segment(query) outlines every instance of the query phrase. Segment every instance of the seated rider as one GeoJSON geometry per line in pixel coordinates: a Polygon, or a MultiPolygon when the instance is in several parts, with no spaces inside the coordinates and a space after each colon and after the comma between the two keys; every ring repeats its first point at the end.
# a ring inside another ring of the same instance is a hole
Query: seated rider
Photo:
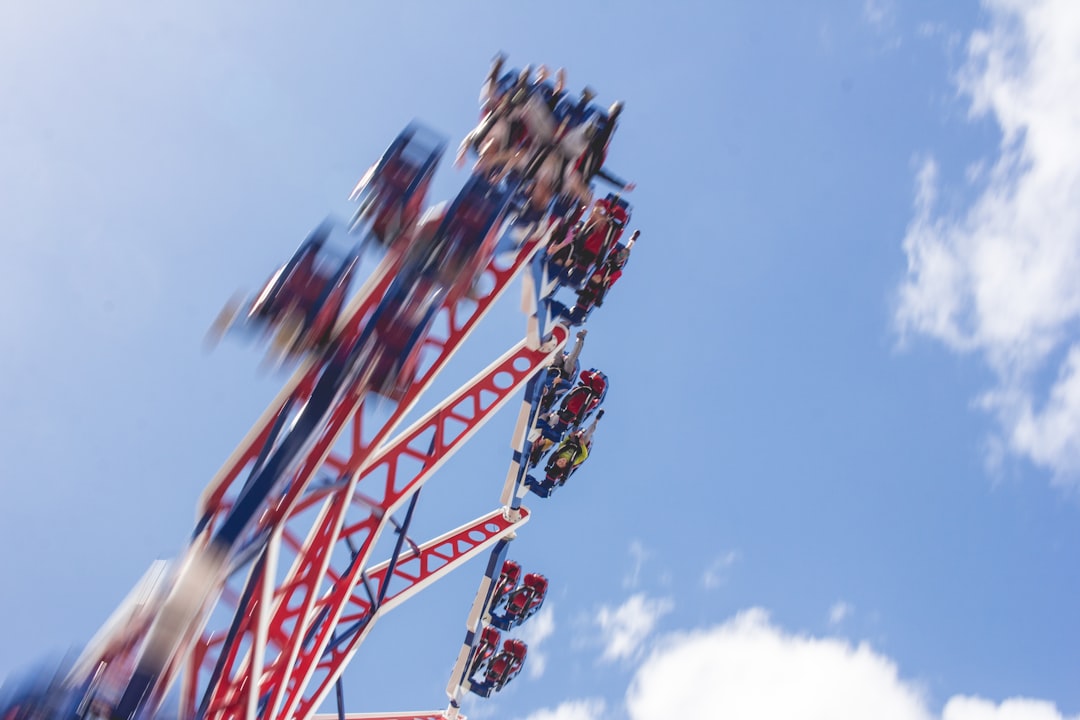
{"type": "MultiPolygon", "coordinates": [[[[592,197],[590,185],[591,178],[584,175],[581,170],[598,131],[597,126],[599,115],[588,102],[593,96],[591,89],[585,88],[576,106],[565,102],[556,107],[550,118],[557,123],[554,132],[535,135],[535,156],[541,159],[536,168],[536,187],[533,192],[537,195],[537,202],[544,204],[559,196],[564,196],[560,203],[563,208],[590,204],[592,197]]],[[[536,132],[533,127],[534,123],[530,123],[530,132],[536,132]]],[[[536,112],[532,117],[539,117],[542,113],[536,112]]]]}
{"type": "MultiPolygon", "coordinates": [[[[535,137],[529,154],[537,177],[530,192],[536,202],[546,207],[553,197],[563,196],[558,206],[565,210],[575,204],[588,204],[592,198],[591,183],[596,177],[606,181],[622,191],[628,192],[634,189],[634,183],[622,180],[603,168],[611,138],[623,107],[621,102],[614,103],[606,114],[599,112],[587,102],[592,98],[592,91],[586,88],[576,106],[566,102],[557,107],[554,116],[560,122],[551,140],[535,137]]],[[[534,123],[529,123],[529,132],[535,132],[534,123]]]]}
{"type": "Polygon", "coordinates": [[[546,474],[545,483],[550,486],[563,485],[569,477],[588,457],[591,449],[592,441],[597,425],[603,414],[602,409],[596,419],[588,427],[571,432],[552,455],[545,469],[546,474]]]}
{"type": "Polygon", "coordinates": [[[539,405],[538,427],[531,439],[532,443],[529,456],[529,467],[535,467],[543,456],[557,441],[559,434],[548,436],[554,426],[559,424],[557,416],[550,411],[555,402],[564,396],[571,387],[580,367],[579,357],[588,330],[582,329],[577,332],[575,345],[570,351],[556,355],[548,369],[546,381],[542,387],[539,405]]]}
{"type": "MultiPolygon", "coordinates": [[[[489,114],[503,97],[514,89],[520,78],[530,75],[529,67],[523,72],[512,69],[503,74],[502,70],[507,56],[500,52],[494,57],[487,78],[482,86],[480,98],[481,116],[489,114]]],[[[557,106],[563,101],[566,76],[563,67],[556,70],[556,80],[554,84],[550,82],[547,68],[542,65],[537,68],[533,87],[553,114],[557,106]]]]}
{"type": "MultiPolygon", "coordinates": [[[[575,245],[579,240],[585,224],[580,218],[583,213],[583,207],[578,205],[572,215],[552,236],[547,248],[548,262],[559,268],[565,269],[573,263],[575,245]]],[[[567,198],[559,198],[564,201],[567,198]]]]}
{"type": "Polygon", "coordinates": [[[598,114],[596,122],[596,130],[591,137],[589,145],[580,162],[578,170],[588,184],[596,177],[604,180],[618,189],[627,192],[632,191],[635,187],[634,183],[623,181],[603,168],[612,136],[617,125],[617,120],[623,109],[623,104],[620,100],[610,106],[606,114],[598,114]]]}
{"type": "Polygon", "coordinates": [[[583,346],[584,339],[587,334],[587,330],[581,328],[576,335],[577,341],[572,349],[568,352],[557,354],[547,370],[547,377],[539,405],[541,413],[547,413],[556,400],[560,399],[570,388],[578,371],[579,365],[578,359],[583,346]]]}
{"type": "Polygon", "coordinates": [[[476,169],[483,172],[500,172],[504,175],[524,161],[522,145],[535,143],[536,139],[551,135],[555,126],[550,109],[562,95],[565,73],[560,68],[555,85],[548,82],[547,67],[539,66],[534,77],[530,66],[521,71],[511,70],[500,76],[505,57],[500,53],[495,58],[481,92],[481,120],[477,127],[468,134],[460,146],[455,161],[456,166],[461,167],[464,163],[467,150],[471,148],[478,156],[476,169]]]}
{"type": "Polygon", "coordinates": [[[629,218],[629,205],[617,195],[610,194],[604,199],[596,202],[580,233],[575,236],[573,259],[575,270],[581,273],[588,273],[594,266],[603,262],[611,249],[618,241],[629,218]]]}
{"type": "Polygon", "coordinates": [[[639,231],[635,231],[627,245],[618,244],[614,247],[602,264],[594,270],[587,281],[585,286],[578,294],[578,301],[574,311],[575,318],[580,322],[594,306],[602,306],[605,295],[620,277],[630,255],[630,251],[639,236],[639,231]]]}
{"type": "Polygon", "coordinates": [[[595,368],[580,373],[579,384],[563,399],[558,412],[557,429],[575,426],[581,423],[601,402],[607,390],[607,376],[595,368]]]}
{"type": "Polygon", "coordinates": [[[581,440],[582,430],[577,430],[570,433],[550,458],[545,469],[547,481],[561,486],[575,469],[588,458],[589,449],[581,440]]]}
{"type": "MultiPolygon", "coordinates": [[[[589,104],[594,92],[586,88],[577,104],[568,103],[564,98],[565,72],[560,68],[554,84],[548,82],[548,70],[541,65],[530,83],[531,69],[527,68],[514,78],[512,71],[500,76],[504,59],[501,54],[495,58],[481,94],[483,116],[479,125],[462,142],[455,162],[460,168],[470,147],[478,154],[475,171],[494,174],[498,180],[513,173],[529,177],[528,194],[535,211],[545,212],[554,198],[564,193],[574,200],[588,202],[591,197],[588,178],[577,170],[584,165],[587,152],[595,143],[597,114],[589,104]]],[[[610,140],[612,125],[608,123],[604,143],[610,140]]]]}
{"type": "Polygon", "coordinates": [[[552,113],[561,122],[567,119],[572,126],[582,125],[597,114],[597,109],[590,103],[596,96],[595,91],[587,85],[581,92],[577,101],[573,103],[564,96],[560,98],[552,113]]]}
{"type": "MultiPolygon", "coordinates": [[[[467,151],[471,148],[477,155],[476,171],[492,171],[500,168],[516,155],[516,147],[524,138],[524,125],[521,119],[523,105],[528,98],[528,80],[531,70],[527,68],[514,76],[514,71],[509,72],[497,81],[492,80],[497,66],[493,66],[492,74],[485,84],[481,99],[483,110],[481,121],[465,138],[459,147],[455,160],[456,167],[463,167],[467,151]]],[[[496,57],[496,65],[501,66],[501,58],[496,57]]]]}

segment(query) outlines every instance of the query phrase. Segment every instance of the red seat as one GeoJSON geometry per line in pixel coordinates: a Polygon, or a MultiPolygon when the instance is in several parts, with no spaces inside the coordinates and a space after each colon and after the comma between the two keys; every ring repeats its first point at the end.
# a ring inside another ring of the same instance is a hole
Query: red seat
{"type": "Polygon", "coordinates": [[[481,634],[481,643],[489,645],[494,649],[498,646],[501,639],[501,634],[499,630],[493,626],[489,625],[484,627],[481,634]]]}
{"type": "Polygon", "coordinates": [[[518,665],[524,661],[527,651],[527,646],[522,640],[516,639],[511,639],[506,641],[504,648],[511,655],[518,665]]]}

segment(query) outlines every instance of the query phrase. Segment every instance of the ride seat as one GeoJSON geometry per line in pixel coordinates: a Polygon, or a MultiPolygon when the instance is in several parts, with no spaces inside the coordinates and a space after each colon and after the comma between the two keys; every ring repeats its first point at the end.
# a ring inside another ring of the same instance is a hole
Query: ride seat
{"type": "Polygon", "coordinates": [[[506,672],[510,663],[510,658],[508,654],[504,653],[499,653],[492,661],[486,673],[485,679],[490,682],[497,683],[506,672]]]}
{"type": "Polygon", "coordinates": [[[484,627],[481,634],[481,643],[490,645],[492,649],[497,648],[501,639],[501,634],[499,630],[493,626],[489,625],[484,627]]]}
{"type": "Polygon", "coordinates": [[[547,591],[548,581],[545,576],[534,573],[530,573],[525,576],[523,584],[527,587],[531,588],[541,595],[547,591]]]}
{"type": "Polygon", "coordinates": [[[316,263],[316,250],[312,249],[304,255],[285,280],[275,305],[280,310],[292,307],[299,307],[306,313],[318,302],[326,285],[330,281],[330,277],[322,273],[316,263]]]}

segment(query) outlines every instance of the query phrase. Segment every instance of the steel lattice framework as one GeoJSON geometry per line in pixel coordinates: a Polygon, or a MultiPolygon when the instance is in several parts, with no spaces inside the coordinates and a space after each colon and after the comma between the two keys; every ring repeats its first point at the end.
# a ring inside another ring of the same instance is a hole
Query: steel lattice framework
{"type": "MultiPolygon", "coordinates": [[[[543,258],[558,224],[543,222],[513,237],[506,234],[470,292],[449,292],[420,342],[419,365],[413,381],[392,401],[376,399],[371,370],[381,351],[371,329],[394,296],[395,283],[407,261],[403,252],[390,251],[344,309],[333,328],[335,359],[309,354],[203,491],[197,506],[195,530],[185,554],[172,569],[155,565],[83,653],[69,676],[73,685],[89,687],[85,697],[104,698],[116,718],[153,717],[171,689],[176,688],[180,718],[205,720],[268,719],[432,720],[459,717],[461,695],[469,689],[478,638],[490,615],[509,542],[532,515],[521,503],[527,492],[531,439],[537,431],[544,374],[568,343],[568,326],[557,322],[566,309],[552,299],[561,282],[543,258]],[[380,714],[345,714],[342,708],[342,672],[379,618],[462,565],[486,553],[487,566],[467,621],[467,632],[447,689],[451,705],[444,711],[380,714]],[[512,441],[515,450],[502,494],[493,510],[434,538],[417,540],[409,533],[424,485],[499,409],[524,392],[512,441]],[[450,360],[516,278],[529,268],[522,291],[527,336],[400,432],[399,429],[450,360]],[[162,666],[136,684],[141,661],[154,652],[165,658],[162,666]],[[339,711],[335,716],[315,714],[336,689],[339,711]],[[362,347],[368,363],[332,365],[362,347]],[[177,636],[176,646],[162,651],[153,638],[177,636]],[[227,555],[216,544],[223,532],[229,539],[227,555]],[[179,582],[202,575],[204,585],[179,582]]],[[[569,362],[575,364],[582,334],[569,362]]]]}
{"type": "MultiPolygon", "coordinates": [[[[268,501],[232,559],[214,607],[204,608],[205,625],[193,629],[168,671],[163,688],[179,680],[181,718],[310,718],[332,691],[343,670],[379,617],[516,532],[531,516],[526,508],[499,508],[431,540],[416,543],[407,533],[423,484],[564,347],[568,332],[556,325],[542,344],[534,332],[396,436],[393,432],[472,331],[548,238],[540,234],[491,262],[484,275],[488,292],[443,307],[435,329],[424,341],[424,360],[415,382],[384,419],[365,411],[370,395],[361,384],[342,395],[279,494],[268,501]],[[387,531],[396,534],[390,558],[372,554],[387,531]]],[[[190,553],[204,547],[274,443],[312,393],[321,369],[310,360],[299,368],[203,492],[190,553]]],[[[149,620],[142,611],[154,603],[143,602],[86,654],[109,660],[101,684],[129,672],[149,620]]],[[[397,260],[388,256],[353,300],[336,330],[341,338],[359,334],[392,281],[397,260]]],[[[414,718],[441,717],[442,713],[350,716],[414,718]]]]}

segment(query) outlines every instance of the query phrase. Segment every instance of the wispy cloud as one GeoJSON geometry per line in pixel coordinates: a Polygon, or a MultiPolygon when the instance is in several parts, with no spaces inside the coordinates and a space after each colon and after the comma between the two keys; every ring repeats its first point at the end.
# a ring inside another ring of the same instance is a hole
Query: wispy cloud
{"type": "Polygon", "coordinates": [[[880,49],[886,51],[891,51],[900,47],[903,42],[903,38],[897,28],[896,17],[897,13],[895,0],[864,0],[862,7],[862,19],[872,30],[881,44],[880,49]]]}
{"type": "Polygon", "coordinates": [[[546,669],[547,655],[542,652],[542,645],[555,631],[555,624],[553,608],[551,602],[546,602],[541,610],[523,625],[519,637],[526,643],[528,650],[526,668],[530,677],[535,678],[542,677],[546,669]]]}
{"type": "Polygon", "coordinates": [[[623,587],[630,589],[635,588],[639,585],[641,573],[644,564],[651,554],[640,541],[635,540],[630,543],[628,551],[632,559],[632,564],[631,571],[623,578],[623,587]]]}
{"type": "Polygon", "coordinates": [[[664,598],[651,599],[640,593],[631,597],[621,605],[615,608],[605,606],[600,609],[597,619],[603,637],[604,647],[602,659],[608,661],[629,659],[636,656],[644,642],[652,632],[660,618],[672,610],[674,606],[672,600],[664,598]]]}
{"type": "Polygon", "coordinates": [[[741,558],[739,552],[735,550],[729,550],[716,558],[704,571],[702,577],[702,584],[707,589],[714,589],[724,584],[727,581],[729,569],[741,558]]]}
{"type": "Polygon", "coordinates": [[[864,21],[877,30],[883,30],[892,25],[895,9],[892,0],[864,0],[862,8],[862,14],[864,21]]]}
{"type": "Polygon", "coordinates": [[[854,607],[846,602],[842,601],[838,601],[832,605],[829,611],[829,624],[834,626],[840,624],[852,614],[854,607]]]}
{"type": "Polygon", "coordinates": [[[957,352],[977,354],[994,371],[996,384],[978,399],[978,405],[998,417],[1002,434],[996,446],[1050,470],[1058,482],[1075,484],[1080,477],[1080,306],[1080,164],[1080,119],[1073,96],[1080,83],[1080,6],[1070,0],[1041,0],[1024,3],[986,0],[990,25],[969,37],[966,62],[958,75],[959,91],[970,101],[973,118],[992,117],[1002,132],[996,157],[970,179],[975,198],[958,212],[938,208],[938,163],[932,156],[921,162],[914,215],[903,242],[909,269],[899,291],[896,319],[901,336],[926,335],[957,352]]]}

